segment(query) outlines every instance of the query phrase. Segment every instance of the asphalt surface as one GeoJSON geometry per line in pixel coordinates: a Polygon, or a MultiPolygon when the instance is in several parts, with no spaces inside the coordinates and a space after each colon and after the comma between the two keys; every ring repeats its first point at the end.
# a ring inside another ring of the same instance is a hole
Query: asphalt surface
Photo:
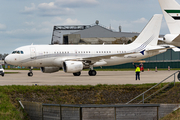
{"type": "MultiPolygon", "coordinates": [[[[17,74],[5,74],[4,78],[0,76],[0,84],[1,86],[6,85],[36,85],[34,84],[41,85],[88,85],[107,84],[135,84],[154,83],[158,83],[167,77],[176,72],[177,71],[157,71],[159,72],[151,71],[146,71],[141,73],[140,76],[141,80],[135,80],[135,72],[133,71],[97,71],[97,75],[95,76],[90,76],[88,75],[88,71],[82,71],[81,76],[73,76],[73,74],[67,73],[63,73],[65,72],[61,71],[54,73],[48,74],[50,73],[43,73],[39,70],[34,70],[33,73],[34,74],[33,77],[28,77],[27,74],[30,71],[26,70],[6,70],[6,72],[20,72],[17,74]]],[[[167,82],[172,81],[174,80],[174,76],[167,80],[167,82]]],[[[177,75],[179,74],[176,74],[175,79],[176,77],[176,82],[178,82],[177,75]]]]}

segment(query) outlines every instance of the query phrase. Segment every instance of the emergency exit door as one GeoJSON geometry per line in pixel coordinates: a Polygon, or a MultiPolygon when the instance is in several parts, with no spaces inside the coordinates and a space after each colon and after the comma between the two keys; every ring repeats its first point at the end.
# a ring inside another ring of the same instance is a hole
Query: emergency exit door
{"type": "Polygon", "coordinates": [[[35,47],[30,47],[30,58],[32,59],[36,59],[36,51],[35,47]]]}

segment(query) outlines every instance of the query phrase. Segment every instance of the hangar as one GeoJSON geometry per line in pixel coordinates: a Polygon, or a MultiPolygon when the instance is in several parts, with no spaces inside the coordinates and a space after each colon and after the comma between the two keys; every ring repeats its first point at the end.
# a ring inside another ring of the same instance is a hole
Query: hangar
{"type": "Polygon", "coordinates": [[[54,26],[51,44],[104,44],[127,44],[131,42],[136,39],[136,38],[139,34],[140,33],[121,32],[121,26],[119,26],[119,30],[118,32],[114,31],[110,28],[104,27],[104,26],[99,24],[99,21],[96,21],[95,24],[89,25],[65,26],[54,26]]]}
{"type": "MultiPolygon", "coordinates": [[[[106,27],[103,25],[99,24],[99,22],[100,21],[96,20],[95,24],[89,25],[70,25],[54,26],[53,31],[52,37],[51,44],[128,44],[135,40],[139,34],[140,33],[134,32],[122,32],[121,30],[121,26],[119,26],[119,31],[114,31],[110,28],[106,27]]],[[[176,68],[180,68],[180,63],[179,65],[180,59],[180,52],[174,52],[174,51],[170,49],[171,50],[167,50],[167,52],[142,60],[144,63],[145,68],[156,68],[154,67],[163,68],[169,68],[167,67],[176,68]]],[[[105,68],[133,68],[132,64],[131,63],[127,63],[127,64],[113,66],[107,67],[102,67],[105,68]]],[[[164,42],[160,41],[158,41],[158,44],[164,44],[164,42]]],[[[160,37],[163,37],[163,35],[160,35],[160,37]]]]}

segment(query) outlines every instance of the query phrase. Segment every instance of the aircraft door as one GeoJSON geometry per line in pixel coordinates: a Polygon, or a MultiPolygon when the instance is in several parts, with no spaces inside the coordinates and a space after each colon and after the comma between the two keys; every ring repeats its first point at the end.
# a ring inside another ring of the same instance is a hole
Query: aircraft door
{"type": "Polygon", "coordinates": [[[32,59],[36,59],[36,51],[35,47],[30,47],[30,58],[32,59]]]}

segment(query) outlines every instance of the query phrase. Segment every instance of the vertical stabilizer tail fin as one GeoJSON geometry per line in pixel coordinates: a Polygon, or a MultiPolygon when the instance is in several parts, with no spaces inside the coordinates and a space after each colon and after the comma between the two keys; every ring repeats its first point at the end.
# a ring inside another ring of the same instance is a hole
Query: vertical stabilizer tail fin
{"type": "Polygon", "coordinates": [[[160,5],[166,21],[170,32],[172,34],[180,34],[180,5],[174,0],[158,0],[160,5]]]}
{"type": "Polygon", "coordinates": [[[156,46],[157,44],[160,31],[162,19],[163,15],[159,14],[155,14],[143,30],[137,38],[132,44],[136,43],[141,44],[142,44],[141,47],[141,48],[145,48],[147,45],[151,45],[156,46]]]}

